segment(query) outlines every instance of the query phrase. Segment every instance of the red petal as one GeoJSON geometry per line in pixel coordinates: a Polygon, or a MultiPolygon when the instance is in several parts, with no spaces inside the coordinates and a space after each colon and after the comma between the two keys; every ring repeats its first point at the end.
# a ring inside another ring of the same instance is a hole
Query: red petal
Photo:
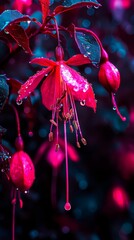
{"type": "Polygon", "coordinates": [[[34,166],[32,162],[32,161],[28,155],[28,154],[23,151],[18,151],[20,152],[17,152],[12,156],[10,164],[10,176],[12,181],[15,185],[17,187],[22,191],[25,191],[29,189],[32,185],[35,178],[35,173],[34,166]]]}
{"type": "Polygon", "coordinates": [[[65,62],[67,65],[71,65],[76,66],[87,64],[91,63],[91,62],[88,58],[81,54],[78,54],[73,56],[65,62]]]}
{"type": "Polygon", "coordinates": [[[49,66],[47,67],[52,66],[52,67],[56,66],[56,62],[55,62],[52,60],[46,58],[40,57],[41,58],[36,58],[32,59],[30,63],[38,64],[42,66],[47,66],[45,67],[49,66]]]}
{"type": "Polygon", "coordinates": [[[63,88],[61,84],[62,84],[60,80],[60,69],[58,65],[49,75],[43,83],[41,87],[41,89],[42,101],[46,108],[48,108],[50,111],[54,107],[56,103],[58,98],[60,98],[63,92],[63,88]]]}
{"type": "Polygon", "coordinates": [[[45,21],[47,16],[48,16],[49,10],[50,0],[39,0],[42,8],[42,13],[43,17],[42,15],[43,21],[44,22],[45,21]]]}
{"type": "Polygon", "coordinates": [[[75,70],[64,64],[61,64],[61,77],[62,77],[64,82],[66,83],[68,87],[71,91],[72,95],[78,100],[81,101],[85,101],[85,105],[89,107],[92,107],[94,110],[95,112],[96,106],[96,102],[93,90],[91,84],[88,83],[87,80],[78,73],[75,70]]]}
{"type": "Polygon", "coordinates": [[[18,97],[16,101],[18,102],[25,98],[26,97],[28,97],[34,90],[46,74],[51,71],[52,68],[50,67],[46,69],[43,69],[35,74],[36,75],[31,76],[21,87],[19,91],[19,93],[18,97]]]}

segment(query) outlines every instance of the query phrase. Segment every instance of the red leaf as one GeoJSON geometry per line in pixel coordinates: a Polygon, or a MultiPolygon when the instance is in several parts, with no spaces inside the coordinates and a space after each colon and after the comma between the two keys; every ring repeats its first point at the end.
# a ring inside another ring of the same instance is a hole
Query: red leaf
{"type": "Polygon", "coordinates": [[[31,76],[21,87],[19,91],[19,95],[16,101],[18,102],[25,98],[26,97],[28,97],[34,90],[40,82],[45,76],[49,71],[51,71],[52,68],[50,67],[46,68],[48,69],[43,69],[35,74],[36,75],[31,76]]]}
{"type": "Polygon", "coordinates": [[[61,5],[56,7],[53,13],[53,17],[54,16],[58,14],[60,14],[64,12],[72,10],[76,8],[83,7],[87,6],[89,8],[90,7],[94,7],[92,6],[97,7],[101,6],[101,4],[93,2],[94,1],[90,2],[92,1],[86,2],[88,1],[84,2],[79,2],[70,6],[63,6],[61,5]]]}
{"type": "Polygon", "coordinates": [[[8,83],[11,89],[11,92],[14,93],[18,93],[19,90],[22,84],[22,83],[17,80],[13,79],[9,78],[11,79],[7,79],[7,83],[8,83]]]}
{"type": "Polygon", "coordinates": [[[20,46],[26,51],[24,52],[27,52],[31,54],[32,54],[29,44],[29,39],[25,31],[22,27],[17,24],[12,24],[8,25],[5,29],[5,31],[9,33],[15,40],[18,44],[20,46]]]}
{"type": "Polygon", "coordinates": [[[42,14],[43,22],[45,22],[46,18],[48,15],[49,14],[49,10],[50,0],[39,0],[42,8],[42,14]]]}
{"type": "Polygon", "coordinates": [[[56,63],[52,60],[50,60],[46,58],[41,57],[39,58],[35,58],[29,62],[31,63],[38,64],[42,66],[47,66],[45,67],[49,66],[47,67],[52,66],[52,67],[56,66],[56,63]]]}
{"type": "Polygon", "coordinates": [[[66,64],[76,66],[87,64],[91,63],[91,62],[88,58],[81,54],[78,54],[73,56],[65,62],[66,64]]]}

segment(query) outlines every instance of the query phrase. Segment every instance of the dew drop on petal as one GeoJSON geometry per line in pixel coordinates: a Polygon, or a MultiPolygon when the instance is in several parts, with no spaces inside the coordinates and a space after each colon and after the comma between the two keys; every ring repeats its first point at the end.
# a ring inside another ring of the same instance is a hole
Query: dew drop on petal
{"type": "Polygon", "coordinates": [[[66,204],[65,202],[64,209],[67,211],[71,210],[71,205],[68,201],[66,204]]]}
{"type": "Polygon", "coordinates": [[[95,9],[98,9],[100,7],[98,6],[94,6],[95,9]]]}
{"type": "Polygon", "coordinates": [[[83,101],[80,101],[80,105],[83,106],[85,106],[85,100],[81,100],[83,101]]]}
{"type": "Polygon", "coordinates": [[[113,107],[113,110],[116,111],[116,107],[113,107]]]}
{"type": "Polygon", "coordinates": [[[21,100],[17,100],[16,103],[18,105],[20,105],[24,102],[21,100]]]}
{"type": "Polygon", "coordinates": [[[6,29],[4,30],[5,34],[9,34],[9,33],[6,29]]]}

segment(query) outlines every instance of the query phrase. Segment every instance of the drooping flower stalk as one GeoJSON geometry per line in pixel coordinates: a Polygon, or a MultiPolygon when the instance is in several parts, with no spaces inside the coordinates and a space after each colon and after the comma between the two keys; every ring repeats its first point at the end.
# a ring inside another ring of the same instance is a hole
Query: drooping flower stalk
{"type": "Polygon", "coordinates": [[[24,207],[23,206],[23,202],[20,195],[20,191],[25,191],[29,189],[32,185],[35,177],[34,168],[33,164],[29,156],[23,151],[24,145],[23,140],[21,136],[20,121],[18,113],[16,107],[12,104],[9,105],[13,108],[16,117],[17,131],[17,135],[18,135],[15,141],[15,145],[17,150],[17,152],[12,155],[10,162],[10,174],[9,172],[10,178],[11,180],[14,185],[13,187],[12,202],[12,240],[15,240],[15,209],[17,198],[17,194],[18,192],[18,196],[20,208],[24,207]]]}
{"type": "Polygon", "coordinates": [[[64,120],[64,134],[65,148],[65,156],[66,170],[66,202],[64,207],[66,211],[67,209],[67,211],[71,209],[71,205],[69,199],[69,174],[68,159],[67,144],[67,139],[66,124],[66,120],[64,120]]]}

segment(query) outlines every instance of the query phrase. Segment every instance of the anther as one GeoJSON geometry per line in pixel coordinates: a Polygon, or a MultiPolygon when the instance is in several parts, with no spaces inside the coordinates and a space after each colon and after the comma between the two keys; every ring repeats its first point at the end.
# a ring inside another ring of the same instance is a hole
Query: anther
{"type": "Polygon", "coordinates": [[[61,145],[57,144],[56,143],[55,150],[57,153],[58,151],[60,147],[60,146],[61,145]]]}
{"type": "Polygon", "coordinates": [[[50,122],[57,127],[57,123],[52,119],[50,119],[50,122]]]}
{"type": "Polygon", "coordinates": [[[69,126],[71,132],[73,133],[74,130],[72,125],[69,126]]]}
{"type": "Polygon", "coordinates": [[[87,142],[85,138],[81,138],[81,143],[82,141],[83,145],[87,145],[87,142]]]}
{"type": "Polygon", "coordinates": [[[53,141],[53,132],[50,132],[48,138],[49,136],[49,140],[50,142],[53,141]]]}
{"type": "Polygon", "coordinates": [[[77,140],[76,144],[78,148],[81,148],[80,144],[77,140]]]}
{"type": "Polygon", "coordinates": [[[77,121],[74,120],[73,123],[75,129],[78,130],[78,126],[77,121]]]}

